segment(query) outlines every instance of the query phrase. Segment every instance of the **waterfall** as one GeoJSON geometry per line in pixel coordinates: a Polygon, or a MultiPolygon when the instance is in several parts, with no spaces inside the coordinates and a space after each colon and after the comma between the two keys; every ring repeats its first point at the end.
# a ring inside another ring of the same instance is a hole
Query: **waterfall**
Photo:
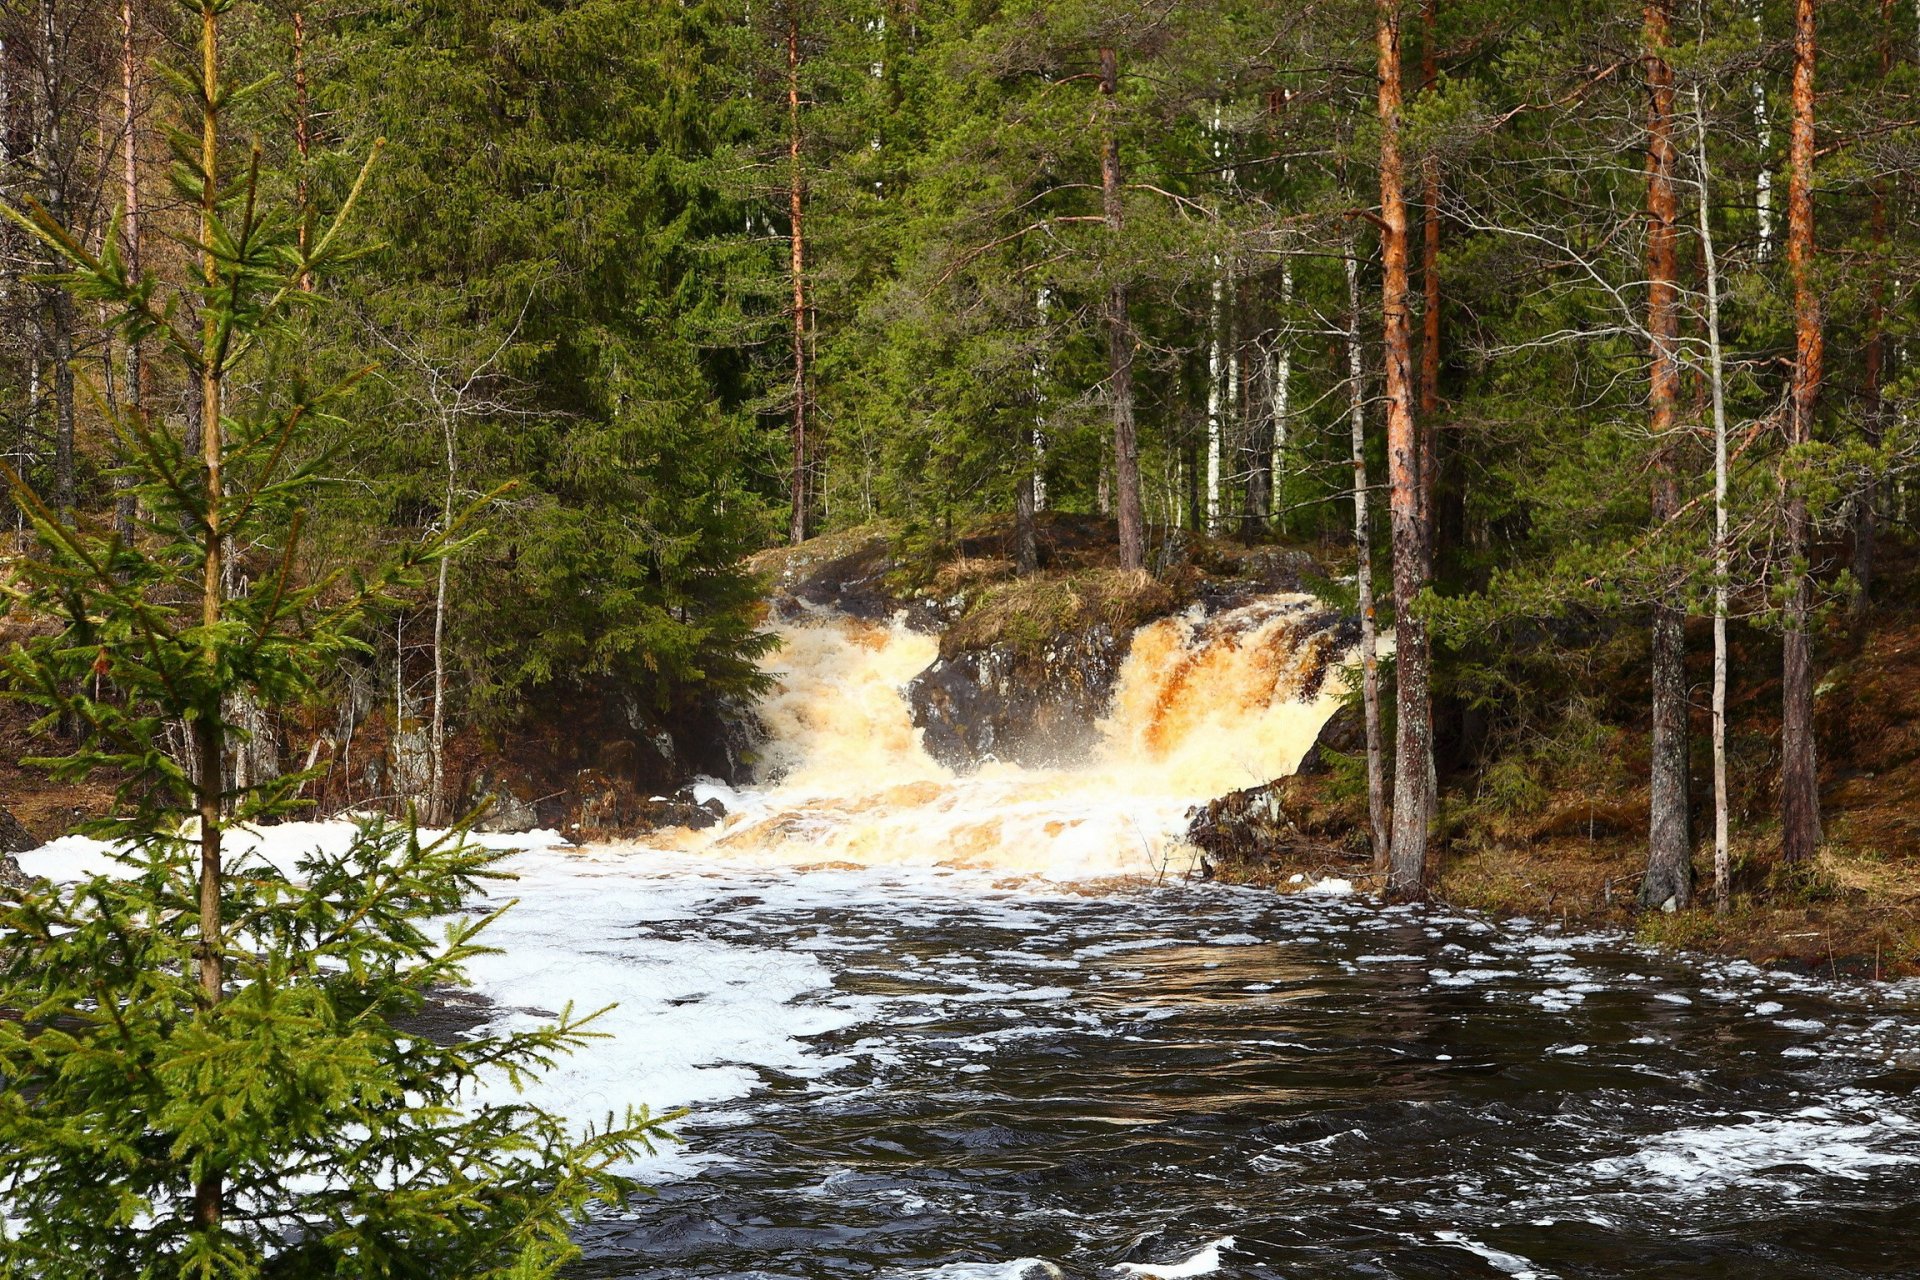
{"type": "Polygon", "coordinates": [[[937,656],[937,640],[897,624],[873,624],[830,614],[778,629],[782,645],[764,664],[777,683],[759,709],[769,732],[757,786],[733,792],[715,788],[731,811],[723,825],[706,831],[658,833],[644,843],[728,859],[780,865],[942,865],[1058,879],[1180,875],[1190,868],[1193,855],[1180,841],[1190,805],[1292,772],[1340,702],[1339,665],[1347,656],[1325,609],[1310,595],[1278,595],[1207,618],[1195,612],[1154,622],[1135,633],[1095,746],[1075,768],[1032,769],[992,761],[964,776],[947,770],[923,750],[901,690],[937,656]]]}

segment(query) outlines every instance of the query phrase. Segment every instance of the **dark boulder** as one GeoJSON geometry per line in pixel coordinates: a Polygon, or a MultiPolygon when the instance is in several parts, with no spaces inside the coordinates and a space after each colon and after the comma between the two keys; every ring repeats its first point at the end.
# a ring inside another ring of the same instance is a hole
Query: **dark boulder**
{"type": "Polygon", "coordinates": [[[0,807],[0,890],[22,890],[31,885],[32,880],[23,872],[13,854],[38,848],[41,844],[5,807],[0,807]]]}
{"type": "Polygon", "coordinates": [[[1304,754],[1295,772],[1300,775],[1318,775],[1330,772],[1332,763],[1327,756],[1329,752],[1345,756],[1359,755],[1365,752],[1366,740],[1364,710],[1356,704],[1348,703],[1342,705],[1322,727],[1314,742],[1304,754]]]}
{"type": "Polygon", "coordinates": [[[5,807],[0,807],[0,854],[26,852],[40,847],[43,842],[33,836],[5,807]]]}
{"type": "Polygon", "coordinates": [[[1055,637],[1041,647],[1002,642],[940,658],[907,685],[907,699],[928,753],[951,769],[968,770],[987,760],[1001,760],[1032,768],[1074,763],[1085,758],[1097,740],[1099,723],[1131,644],[1131,632],[1120,636],[1105,622],[1055,637]]]}
{"type": "Polygon", "coordinates": [[[1305,780],[1331,772],[1330,753],[1357,755],[1365,752],[1364,713],[1350,703],[1335,711],[1304,756],[1294,775],[1230,793],[1189,810],[1186,840],[1215,863],[1244,867],[1279,861],[1336,862],[1371,857],[1364,795],[1329,798],[1325,788],[1305,780]]]}

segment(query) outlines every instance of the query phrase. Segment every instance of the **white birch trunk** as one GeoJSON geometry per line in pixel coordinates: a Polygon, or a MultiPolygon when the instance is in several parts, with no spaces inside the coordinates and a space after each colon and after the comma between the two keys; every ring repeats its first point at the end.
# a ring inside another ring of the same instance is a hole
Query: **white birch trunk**
{"type": "Polygon", "coordinates": [[[1350,440],[1352,466],[1357,599],[1361,625],[1361,647],[1370,826],[1375,869],[1383,872],[1387,864],[1389,842],[1379,690],[1378,651],[1372,583],[1370,523],[1368,513],[1368,480],[1365,450],[1365,397],[1358,260],[1352,231],[1345,234],[1345,265],[1349,307],[1349,329],[1347,337],[1350,440]]]}
{"type": "Polygon", "coordinates": [[[1714,483],[1715,509],[1713,636],[1712,739],[1714,786],[1714,826],[1715,912],[1725,914],[1730,908],[1729,809],[1727,791],[1728,582],[1730,571],[1728,541],[1728,459],[1724,375],[1720,325],[1718,267],[1710,219],[1709,170],[1704,113],[1697,84],[1693,88],[1699,196],[1699,227],[1705,278],[1710,383],[1713,419],[1715,468],[1714,483]]]}
{"type": "MultiPolygon", "coordinates": [[[[1772,204],[1772,175],[1769,163],[1771,144],[1770,117],[1764,75],[1757,69],[1750,87],[1754,121],[1759,143],[1760,159],[1755,181],[1757,256],[1763,261],[1771,257],[1774,237],[1774,222],[1772,204]]],[[[1757,41],[1764,43],[1763,21],[1761,0],[1754,0],[1751,15],[1757,41]]],[[[1916,7],[1920,9],[1920,0],[1916,0],[1916,7]]]]}

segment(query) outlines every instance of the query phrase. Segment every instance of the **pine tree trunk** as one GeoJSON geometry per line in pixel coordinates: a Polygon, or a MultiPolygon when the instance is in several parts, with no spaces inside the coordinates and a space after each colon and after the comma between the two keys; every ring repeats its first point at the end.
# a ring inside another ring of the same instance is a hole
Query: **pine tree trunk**
{"type": "MultiPolygon", "coordinates": [[[[73,366],[75,351],[75,313],[71,293],[57,285],[49,285],[46,297],[55,418],[53,505],[63,520],[71,522],[75,498],[75,384],[73,366]]],[[[68,156],[63,115],[63,69],[61,65],[61,38],[52,0],[40,0],[41,110],[35,156],[41,172],[46,209],[56,223],[64,227],[68,222],[68,156]]]]}
{"type": "Polygon", "coordinates": [[[1423,531],[1422,466],[1414,400],[1409,309],[1409,240],[1400,148],[1401,66],[1398,0],[1378,0],[1378,107],[1381,130],[1379,160],[1383,278],[1383,335],[1395,616],[1397,733],[1390,873],[1385,893],[1396,901],[1424,897],[1429,829],[1434,813],[1433,767],[1428,636],[1416,602],[1427,581],[1423,531]]]}
{"type": "MultiPolygon", "coordinates": [[[[1781,818],[1783,857],[1792,864],[1811,860],[1821,838],[1815,742],[1810,624],[1809,519],[1805,498],[1795,486],[1788,494],[1785,523],[1789,581],[1783,649],[1781,818]]],[[[1810,443],[1822,371],[1824,339],[1819,299],[1812,276],[1814,248],[1812,174],[1815,152],[1815,0],[1795,0],[1791,169],[1788,195],[1789,267],[1794,286],[1795,362],[1791,388],[1788,443],[1790,447],[1810,443]]]]}
{"type": "Polygon", "coordinates": [[[787,31],[789,163],[790,263],[792,294],[793,398],[791,414],[790,541],[797,546],[808,535],[808,392],[807,309],[803,220],[804,202],[799,72],[800,66],[798,18],[790,16],[787,31]]]}
{"type": "Polygon", "coordinates": [[[1014,557],[1016,572],[1022,576],[1032,575],[1038,568],[1038,548],[1035,518],[1035,478],[1033,468],[1029,465],[1021,468],[1015,479],[1014,532],[1014,557]]]}
{"type": "MultiPolygon", "coordinates": [[[[1673,137],[1674,76],[1667,57],[1670,46],[1672,0],[1649,0],[1645,8],[1643,55],[1648,95],[1647,206],[1646,268],[1648,281],[1649,379],[1649,430],[1654,450],[1651,510],[1656,526],[1672,518],[1681,506],[1673,459],[1678,433],[1679,361],[1677,347],[1678,331],[1676,154],[1673,137]]],[[[1642,908],[1689,906],[1693,882],[1689,798],[1688,704],[1685,665],[1684,614],[1674,587],[1663,585],[1652,611],[1652,728],[1648,862],[1638,898],[1642,908]]]]}
{"type": "Polygon", "coordinates": [[[1385,784],[1378,668],[1377,620],[1373,592],[1372,546],[1369,513],[1369,486],[1365,448],[1365,387],[1359,266],[1354,238],[1350,230],[1345,237],[1346,274],[1350,323],[1347,336],[1350,448],[1353,477],[1354,534],[1356,553],[1356,579],[1361,630],[1361,647],[1369,820],[1374,872],[1384,880],[1389,870],[1390,842],[1385,784]]]}
{"type": "MultiPolygon", "coordinates": [[[[1108,265],[1114,276],[1107,295],[1108,340],[1112,403],[1114,469],[1113,500],[1117,513],[1120,568],[1135,571],[1145,568],[1145,537],[1134,413],[1133,377],[1134,339],[1130,320],[1127,289],[1117,264],[1108,265]]],[[[1115,48],[1105,47],[1099,50],[1102,111],[1102,179],[1103,205],[1111,250],[1117,255],[1122,224],[1121,182],[1117,131],[1117,58],[1115,48]]]]}
{"type": "MultiPolygon", "coordinates": [[[[1888,231],[1888,184],[1884,178],[1873,182],[1870,213],[1870,234],[1876,250],[1869,302],[1868,333],[1865,347],[1862,392],[1862,427],[1864,442],[1877,451],[1884,439],[1884,389],[1889,342],[1886,321],[1886,279],[1882,262],[1888,231]]],[[[1852,572],[1855,586],[1850,609],[1856,621],[1865,617],[1870,609],[1876,535],[1878,484],[1870,471],[1854,501],[1852,572]]],[[[1879,72],[1883,83],[1893,70],[1893,23],[1892,0],[1880,0],[1879,72]]]]}
{"type": "MultiPolygon", "coordinates": [[[[1439,264],[1442,182],[1438,158],[1430,153],[1422,157],[1422,272],[1423,302],[1419,409],[1423,551],[1426,576],[1431,579],[1437,550],[1437,504],[1439,465],[1438,423],[1442,328],[1441,286],[1439,264]]],[[[1437,0],[1423,0],[1422,81],[1429,94],[1437,87],[1437,0]]]]}
{"type": "MultiPolygon", "coordinates": [[[[134,0],[122,0],[121,12],[122,164],[123,194],[122,230],[126,265],[129,276],[138,279],[142,258],[138,146],[138,74],[134,0]]],[[[147,372],[143,339],[137,335],[127,338],[124,354],[125,410],[134,422],[143,426],[147,392],[147,372]]],[[[135,498],[123,492],[116,504],[116,524],[123,538],[132,538],[137,514],[135,498]]]]}
{"type": "MultiPolygon", "coordinates": [[[[296,3],[291,13],[292,35],[292,67],[294,94],[294,136],[296,151],[296,198],[300,220],[297,230],[297,245],[303,259],[309,251],[311,231],[309,200],[309,168],[311,144],[311,107],[306,52],[305,5],[296,3]]],[[[300,290],[311,290],[311,274],[303,270],[297,279],[300,290]]]]}
{"type": "Polygon", "coordinates": [[[1725,388],[1719,302],[1719,272],[1710,214],[1710,177],[1705,116],[1698,83],[1693,88],[1697,174],[1700,195],[1698,222],[1705,278],[1709,366],[1715,461],[1714,630],[1712,709],[1715,904],[1716,912],[1723,915],[1730,909],[1730,817],[1727,790],[1727,707],[1728,661],[1727,622],[1729,599],[1730,555],[1728,545],[1728,462],[1725,388]]]}
{"type": "MultiPolygon", "coordinates": [[[[222,849],[223,783],[226,748],[223,708],[218,700],[201,710],[193,732],[200,831],[199,903],[200,949],[197,965],[202,998],[210,1006],[223,999],[222,849]]],[[[221,525],[223,360],[218,322],[210,304],[203,309],[200,402],[204,501],[202,615],[209,632],[221,622],[224,609],[224,533],[221,525]]],[[[219,0],[201,0],[201,47],[202,63],[200,244],[212,246],[218,196],[219,86],[219,0]]],[[[223,1176],[218,1170],[204,1172],[195,1183],[193,1215],[195,1226],[205,1231],[218,1227],[223,1215],[223,1176]]],[[[202,277],[210,293],[218,282],[220,266],[211,247],[201,250],[202,277]]]]}

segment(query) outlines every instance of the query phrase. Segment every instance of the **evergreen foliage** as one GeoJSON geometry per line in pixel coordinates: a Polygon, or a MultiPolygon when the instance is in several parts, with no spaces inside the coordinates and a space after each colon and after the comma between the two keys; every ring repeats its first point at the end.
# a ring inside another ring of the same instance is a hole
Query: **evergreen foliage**
{"type": "Polygon", "coordinates": [[[121,873],[0,896],[0,1010],[0,1155],[0,1276],[529,1277],[552,1274],[572,1253],[568,1225],[590,1199],[627,1193],[617,1169],[664,1134],[657,1119],[635,1110],[582,1137],[537,1108],[486,1100],[486,1090],[517,1085],[593,1033],[569,1010],[553,1026],[518,1034],[437,1041],[420,1022],[435,990],[457,983],[490,917],[458,914],[499,858],[454,836],[423,843],[409,824],[368,824],[344,853],[315,852],[286,867],[235,852],[225,833],[295,813],[307,776],[239,777],[230,749],[251,733],[251,709],[295,706],[340,656],[361,647],[364,621],[456,548],[462,517],[356,572],[307,577],[298,570],[305,513],[323,484],[324,456],[307,449],[315,425],[343,405],[349,384],[311,381],[300,348],[315,297],[304,287],[343,260],[341,227],[366,170],[330,224],[302,237],[298,218],[265,197],[258,149],[229,178],[223,114],[241,99],[219,82],[221,2],[205,0],[197,71],[180,78],[201,128],[175,136],[177,198],[199,210],[198,232],[184,246],[200,268],[181,285],[129,270],[111,233],[97,254],[38,205],[6,214],[68,264],[61,285],[114,315],[116,332],[145,340],[201,407],[198,450],[138,411],[113,413],[121,491],[136,503],[136,524],[63,515],[9,474],[39,549],[11,566],[7,596],[27,617],[57,621],[5,655],[6,690],[73,729],[74,750],[43,762],[64,780],[110,771],[122,780],[120,811],[92,828],[118,845],[121,873]]]}

